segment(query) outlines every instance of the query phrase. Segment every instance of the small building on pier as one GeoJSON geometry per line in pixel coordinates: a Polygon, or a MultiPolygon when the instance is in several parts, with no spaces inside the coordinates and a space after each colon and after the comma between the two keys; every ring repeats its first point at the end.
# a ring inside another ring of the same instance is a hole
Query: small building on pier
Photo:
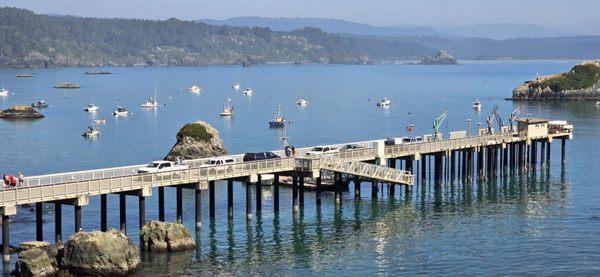
{"type": "Polygon", "coordinates": [[[533,138],[544,137],[548,136],[548,120],[540,118],[523,118],[518,120],[518,131],[519,137],[524,138],[533,138]]]}

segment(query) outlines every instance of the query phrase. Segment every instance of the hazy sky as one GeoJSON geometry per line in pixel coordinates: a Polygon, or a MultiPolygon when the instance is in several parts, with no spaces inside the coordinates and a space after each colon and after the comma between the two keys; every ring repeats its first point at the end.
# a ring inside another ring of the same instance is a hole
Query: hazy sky
{"type": "Polygon", "coordinates": [[[600,18],[597,14],[600,9],[600,0],[0,0],[0,6],[11,6],[27,8],[39,13],[69,14],[83,16],[164,19],[172,17],[183,19],[198,19],[203,18],[221,19],[239,16],[296,17],[318,17],[342,19],[383,26],[408,24],[413,25],[426,25],[449,26],[489,23],[516,23],[535,24],[556,29],[585,34],[600,34],[600,18]]]}

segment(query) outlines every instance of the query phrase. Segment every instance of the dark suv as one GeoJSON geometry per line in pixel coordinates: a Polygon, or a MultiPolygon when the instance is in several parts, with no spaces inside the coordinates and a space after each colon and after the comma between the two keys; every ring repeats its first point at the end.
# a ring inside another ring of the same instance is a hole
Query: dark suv
{"type": "Polygon", "coordinates": [[[258,153],[246,153],[243,158],[243,162],[260,160],[271,159],[279,158],[281,157],[271,152],[260,152],[258,153]]]}

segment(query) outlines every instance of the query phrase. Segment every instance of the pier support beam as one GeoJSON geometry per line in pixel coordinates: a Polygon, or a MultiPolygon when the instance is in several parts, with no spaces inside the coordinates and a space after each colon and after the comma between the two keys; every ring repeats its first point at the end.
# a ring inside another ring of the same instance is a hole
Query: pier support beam
{"type": "Polygon", "coordinates": [[[121,194],[119,195],[120,205],[120,231],[124,233],[126,233],[126,196],[125,194],[121,194]]]}
{"type": "MultiPolygon", "coordinates": [[[[198,187],[196,187],[194,191],[195,193],[195,225],[196,229],[200,229],[202,224],[201,215],[201,206],[202,190],[198,187]]],[[[233,213],[232,209],[231,211],[230,210],[231,214],[233,213]]],[[[228,194],[228,198],[230,197],[228,194]]]]}
{"type": "Polygon", "coordinates": [[[453,149],[450,153],[450,182],[454,182],[455,178],[456,156],[456,151],[454,150],[453,149]]]}
{"type": "Polygon", "coordinates": [[[43,241],[43,202],[39,202],[35,204],[36,222],[36,240],[39,241],[43,241]]]}
{"type": "Polygon", "coordinates": [[[531,164],[531,168],[535,170],[535,169],[537,166],[537,141],[533,140],[531,144],[531,158],[530,156],[531,164]]]}
{"type": "MultiPolygon", "coordinates": [[[[334,200],[336,204],[342,203],[341,202],[341,187],[342,185],[341,174],[336,172],[334,175],[334,200]]],[[[391,159],[389,163],[395,167],[395,159],[391,159]]]]}
{"type": "Polygon", "coordinates": [[[293,211],[295,214],[298,210],[298,177],[299,176],[296,175],[292,176],[292,203],[293,211]]]}
{"type": "Polygon", "coordinates": [[[561,140],[561,164],[563,168],[566,164],[566,139],[564,138],[562,139],[561,140]]]}
{"type": "Polygon", "coordinates": [[[420,160],[421,166],[421,178],[422,184],[425,184],[427,180],[426,179],[426,170],[427,156],[423,155],[421,157],[421,162],[420,160]]]}
{"type": "Polygon", "coordinates": [[[164,222],[165,220],[165,215],[164,196],[164,187],[159,187],[158,190],[158,202],[159,217],[159,221],[164,222]]]}
{"type": "Polygon", "coordinates": [[[209,215],[211,219],[214,219],[215,217],[215,181],[209,181],[208,185],[209,191],[209,215]]]}
{"type": "Polygon", "coordinates": [[[101,197],[100,218],[101,216],[101,230],[102,232],[106,232],[107,230],[107,196],[106,194],[102,194],[101,197]]]}
{"type": "Polygon", "coordinates": [[[54,204],[55,212],[54,210],[55,216],[55,242],[57,243],[62,241],[62,204],[59,202],[55,202],[54,204]]]}
{"type": "Polygon", "coordinates": [[[547,155],[546,159],[548,168],[550,168],[551,160],[551,142],[549,141],[547,142],[546,157],[547,155]]]}
{"type": "Polygon", "coordinates": [[[304,176],[299,176],[299,205],[302,209],[304,206],[304,198],[305,186],[304,181],[305,183],[304,176]]]}
{"type": "Polygon", "coordinates": [[[74,217],[75,225],[74,223],[75,230],[74,232],[76,233],[82,231],[82,206],[78,205],[74,205],[74,217]]]}
{"type": "Polygon", "coordinates": [[[280,189],[279,175],[277,174],[274,175],[273,188],[273,198],[274,204],[273,202],[274,207],[274,211],[277,212],[279,211],[279,187],[280,189]]]}
{"type": "Polygon", "coordinates": [[[361,196],[361,184],[360,177],[356,176],[354,179],[354,186],[355,198],[359,199],[361,196]]]}
{"type": "Polygon", "coordinates": [[[251,194],[251,190],[250,183],[246,182],[248,183],[245,183],[246,195],[246,219],[249,220],[252,218],[252,208],[251,201],[252,203],[251,194]]]}
{"type": "Polygon", "coordinates": [[[10,238],[9,233],[10,227],[9,229],[10,223],[9,216],[3,214],[2,217],[2,234],[3,254],[3,262],[6,263],[10,262],[10,251],[9,247],[10,243],[10,238]]]}
{"type": "MultiPolygon", "coordinates": [[[[442,162],[443,156],[440,154],[436,154],[434,157],[435,168],[434,177],[436,184],[441,184],[442,180],[442,162]]],[[[464,157],[463,160],[464,162],[464,157]]]]}
{"type": "Polygon", "coordinates": [[[256,209],[257,215],[262,209],[262,190],[261,179],[261,175],[257,175],[256,192],[256,209]]]}
{"type": "Polygon", "coordinates": [[[377,183],[378,183],[376,179],[372,179],[371,181],[372,185],[371,193],[371,197],[375,199],[376,197],[377,199],[378,192],[378,188],[377,183]]]}
{"type": "Polygon", "coordinates": [[[321,175],[319,174],[319,177],[316,178],[316,204],[317,206],[321,206],[321,200],[322,182],[322,178],[320,177],[321,175]]]}
{"type": "Polygon", "coordinates": [[[139,228],[141,231],[141,229],[146,223],[146,197],[142,195],[138,196],[138,201],[139,221],[139,228]]]}
{"type": "Polygon", "coordinates": [[[181,187],[177,187],[176,190],[176,221],[181,224],[183,222],[182,217],[183,212],[182,193],[183,189],[181,187]]]}
{"type": "Polygon", "coordinates": [[[406,171],[407,171],[412,174],[413,172],[413,160],[410,158],[406,160],[406,165],[405,163],[406,171]]]}
{"type": "Polygon", "coordinates": [[[546,146],[547,142],[543,140],[540,143],[541,148],[540,149],[540,165],[543,170],[546,166],[546,146]]]}
{"type": "Polygon", "coordinates": [[[228,179],[227,182],[227,200],[228,214],[228,218],[231,219],[233,218],[233,181],[232,179],[228,179]]]}

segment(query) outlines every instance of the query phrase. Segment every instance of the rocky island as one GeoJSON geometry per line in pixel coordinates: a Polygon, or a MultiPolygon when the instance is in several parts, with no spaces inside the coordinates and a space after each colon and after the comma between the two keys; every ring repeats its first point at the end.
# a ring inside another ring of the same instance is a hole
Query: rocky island
{"type": "Polygon", "coordinates": [[[456,65],[458,64],[455,58],[453,57],[443,50],[439,50],[434,58],[429,55],[425,56],[421,60],[418,64],[425,65],[456,65]]]}
{"type": "Polygon", "coordinates": [[[42,118],[45,116],[40,113],[33,107],[29,105],[16,105],[18,106],[13,106],[8,109],[4,110],[0,110],[0,118],[9,119],[37,119],[42,118]]]}
{"type": "Polygon", "coordinates": [[[219,132],[209,124],[203,121],[199,121],[187,124],[181,128],[177,135],[177,143],[172,148],[169,153],[165,158],[167,160],[175,160],[177,156],[182,159],[195,159],[226,155],[227,151],[222,141],[219,136],[219,132]]]}
{"type": "Polygon", "coordinates": [[[600,60],[584,62],[575,66],[569,72],[552,75],[538,77],[534,80],[529,80],[515,88],[513,91],[511,100],[600,100],[600,60]]]}
{"type": "Polygon", "coordinates": [[[54,88],[65,89],[79,89],[80,87],[79,85],[74,83],[68,82],[63,82],[54,86],[54,88]]]}

